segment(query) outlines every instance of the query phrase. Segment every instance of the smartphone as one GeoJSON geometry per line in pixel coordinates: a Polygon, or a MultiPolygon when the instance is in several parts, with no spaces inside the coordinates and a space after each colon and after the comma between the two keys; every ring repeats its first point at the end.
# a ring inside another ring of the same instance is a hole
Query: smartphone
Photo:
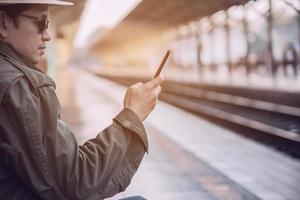
{"type": "Polygon", "coordinates": [[[172,51],[168,50],[165,55],[157,71],[156,72],[154,77],[153,78],[153,79],[157,77],[161,72],[163,68],[163,67],[165,64],[171,52],[172,51]]]}

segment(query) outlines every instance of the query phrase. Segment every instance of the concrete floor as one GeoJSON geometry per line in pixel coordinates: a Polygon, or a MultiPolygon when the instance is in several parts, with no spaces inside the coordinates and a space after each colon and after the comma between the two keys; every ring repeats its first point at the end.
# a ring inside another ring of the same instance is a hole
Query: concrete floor
{"type": "MultiPolygon", "coordinates": [[[[144,122],[149,137],[150,151],[145,157],[136,175],[127,190],[109,199],[113,200],[135,195],[140,195],[150,200],[197,200],[254,200],[258,199],[273,200],[300,200],[300,161],[263,145],[254,142],[222,128],[196,116],[164,103],[160,102],[149,118],[144,122]]],[[[125,93],[125,88],[108,81],[101,79],[82,71],[71,70],[71,74],[65,73],[59,92],[61,101],[63,118],[71,127],[74,131],[77,139],[81,143],[95,136],[103,129],[111,123],[111,119],[122,109],[122,100],[125,93]]]]}

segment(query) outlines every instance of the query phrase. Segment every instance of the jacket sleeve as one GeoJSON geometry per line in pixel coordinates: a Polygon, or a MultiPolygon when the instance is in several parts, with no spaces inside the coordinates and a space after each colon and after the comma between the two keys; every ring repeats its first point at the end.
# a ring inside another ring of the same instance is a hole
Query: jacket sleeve
{"type": "Polygon", "coordinates": [[[125,109],[118,114],[114,119],[112,124],[104,130],[95,138],[89,140],[79,147],[69,127],[59,119],[59,104],[53,86],[45,86],[34,90],[25,79],[21,79],[11,86],[1,106],[1,125],[3,129],[1,145],[1,151],[3,151],[5,156],[5,165],[14,169],[17,175],[34,191],[43,199],[70,199],[74,200],[79,199],[96,199],[108,197],[124,190],[128,186],[142,159],[148,148],[146,133],[142,124],[136,115],[130,109],[125,109]]]}

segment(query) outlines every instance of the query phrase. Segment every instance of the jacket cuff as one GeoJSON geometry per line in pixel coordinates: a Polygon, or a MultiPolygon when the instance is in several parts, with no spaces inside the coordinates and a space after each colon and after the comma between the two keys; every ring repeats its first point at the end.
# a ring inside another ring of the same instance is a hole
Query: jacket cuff
{"type": "Polygon", "coordinates": [[[120,123],[123,127],[132,131],[137,134],[142,141],[146,150],[147,154],[148,152],[148,140],[145,128],[144,127],[141,120],[139,118],[131,109],[125,108],[113,119],[120,123]]]}

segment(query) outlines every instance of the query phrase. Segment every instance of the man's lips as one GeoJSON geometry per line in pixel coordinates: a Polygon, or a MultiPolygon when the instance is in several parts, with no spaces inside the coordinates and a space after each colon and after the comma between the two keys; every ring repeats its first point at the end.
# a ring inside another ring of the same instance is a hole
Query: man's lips
{"type": "Polygon", "coordinates": [[[37,49],[41,50],[41,54],[44,54],[45,52],[46,46],[42,46],[37,49]]]}

